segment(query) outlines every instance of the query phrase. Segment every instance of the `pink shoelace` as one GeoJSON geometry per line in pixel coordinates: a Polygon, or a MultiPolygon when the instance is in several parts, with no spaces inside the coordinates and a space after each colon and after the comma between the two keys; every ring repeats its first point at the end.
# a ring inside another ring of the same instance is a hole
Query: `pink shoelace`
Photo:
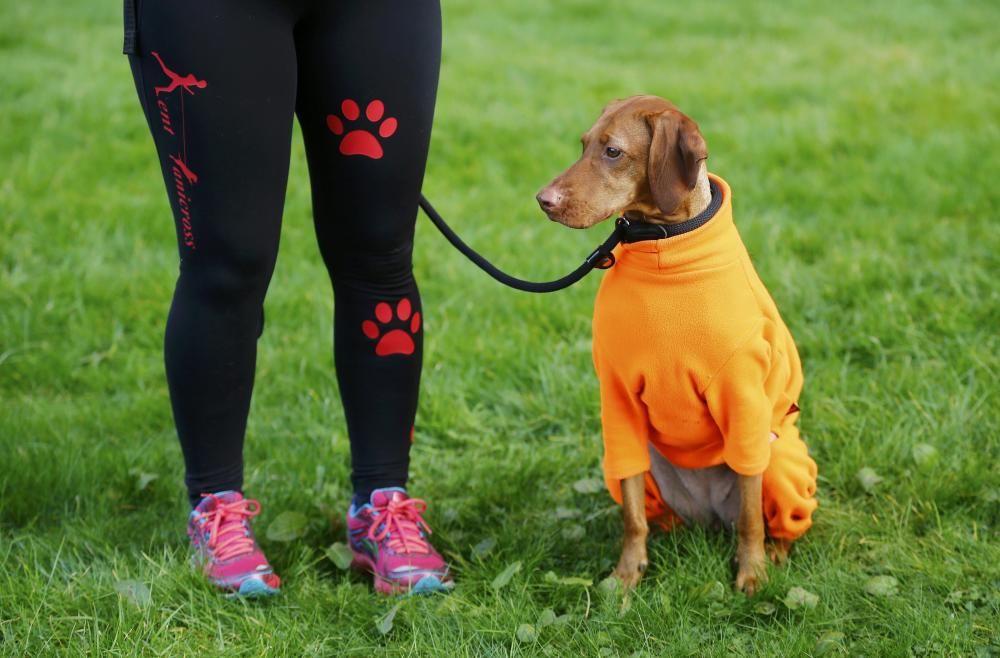
{"type": "Polygon", "coordinates": [[[433,532],[420,515],[428,507],[423,499],[408,498],[403,500],[392,500],[385,506],[372,508],[378,515],[376,521],[370,528],[367,535],[372,541],[379,542],[388,535],[388,546],[397,553],[419,552],[424,553],[430,552],[428,544],[421,536],[421,528],[429,535],[433,532]]]}
{"type": "Polygon", "coordinates": [[[216,506],[212,511],[198,514],[193,521],[197,523],[204,519],[210,524],[208,547],[213,549],[216,560],[225,560],[252,552],[255,546],[255,541],[246,531],[245,520],[260,514],[260,506],[257,500],[244,499],[230,503],[222,503],[211,493],[204,496],[215,499],[216,506]]]}

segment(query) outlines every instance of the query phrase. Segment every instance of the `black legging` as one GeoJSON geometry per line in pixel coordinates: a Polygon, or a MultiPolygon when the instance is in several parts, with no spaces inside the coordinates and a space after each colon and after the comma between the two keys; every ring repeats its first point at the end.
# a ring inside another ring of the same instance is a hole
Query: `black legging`
{"type": "Polygon", "coordinates": [[[335,294],[334,357],[351,442],[354,492],[365,499],[373,488],[406,484],[422,357],[422,306],[411,268],[414,224],[429,142],[440,61],[440,7],[436,0],[126,0],[126,27],[133,9],[137,20],[134,41],[126,30],[126,44],[139,96],[157,148],[177,229],[181,268],[166,326],[165,361],[173,411],[186,465],[186,481],[192,504],[205,492],[242,488],[244,435],[254,380],[257,340],[263,328],[263,300],[275,264],[288,171],[293,112],[303,131],[311,181],[315,231],[335,294]]]}

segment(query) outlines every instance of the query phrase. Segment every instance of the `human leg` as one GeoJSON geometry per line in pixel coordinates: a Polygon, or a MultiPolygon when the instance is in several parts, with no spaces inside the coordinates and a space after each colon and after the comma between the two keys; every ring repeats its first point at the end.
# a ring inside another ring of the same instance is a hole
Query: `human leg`
{"type": "Polygon", "coordinates": [[[138,52],[131,59],[136,84],[158,152],[177,229],[180,269],[165,331],[165,362],[175,422],[185,458],[187,483],[192,504],[197,504],[201,493],[241,488],[243,438],[253,384],[257,340],[262,328],[262,304],[276,256],[287,174],[295,93],[295,61],[290,20],[281,14],[280,3],[258,2],[258,12],[245,11],[245,4],[234,1],[213,3],[211,11],[195,0],[180,0],[170,3],[144,2],[139,20],[138,52]]]}
{"type": "Polygon", "coordinates": [[[428,149],[440,59],[440,17],[437,2],[404,3],[382,0],[368,3],[316,3],[296,31],[300,76],[298,114],[304,137],[312,185],[316,235],[335,293],[334,356],[351,444],[354,497],[347,516],[348,533],[357,566],[373,572],[377,590],[384,592],[443,590],[452,586],[448,567],[426,539],[431,530],[421,516],[426,504],[405,492],[422,362],[423,310],[412,267],[414,223],[428,149]]]}
{"type": "Polygon", "coordinates": [[[264,296],[275,262],[287,173],[295,92],[295,58],[291,33],[292,19],[283,3],[261,0],[252,4],[234,0],[205,4],[192,0],[176,0],[170,3],[142,2],[138,20],[138,41],[130,59],[137,90],[157,149],[176,225],[180,270],[167,322],[164,351],[172,408],[186,466],[186,482],[192,507],[187,530],[206,575],[214,584],[242,595],[276,592],[280,582],[254,540],[249,521],[260,505],[242,498],[243,442],[254,377],[257,339],[262,329],[264,296]]]}
{"type": "Polygon", "coordinates": [[[305,141],[312,184],[316,234],[335,292],[334,354],[352,449],[352,479],[358,499],[367,500],[374,489],[406,485],[422,358],[423,310],[412,268],[414,223],[429,143],[440,57],[440,17],[437,2],[400,3],[383,0],[369,3],[317,3],[296,30],[300,84],[297,110],[305,141]]]}

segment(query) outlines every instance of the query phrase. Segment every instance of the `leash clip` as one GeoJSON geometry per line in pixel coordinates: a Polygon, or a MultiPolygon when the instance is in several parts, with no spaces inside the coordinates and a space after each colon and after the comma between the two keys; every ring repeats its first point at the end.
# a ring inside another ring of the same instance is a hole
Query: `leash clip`
{"type": "Polygon", "coordinates": [[[598,268],[604,270],[611,268],[616,264],[616,260],[615,256],[610,250],[623,242],[631,225],[628,219],[622,214],[615,220],[615,229],[614,233],[617,237],[615,244],[610,246],[609,250],[600,263],[595,266],[598,268]]]}
{"type": "Polygon", "coordinates": [[[615,222],[615,229],[612,234],[605,242],[594,250],[587,258],[585,262],[590,264],[594,268],[604,270],[611,269],[616,263],[616,259],[612,251],[617,245],[621,243],[631,223],[623,216],[619,216],[615,222]]]}
{"type": "Polygon", "coordinates": [[[605,270],[609,269],[615,265],[616,259],[613,253],[608,253],[603,256],[601,260],[595,263],[594,267],[598,269],[605,270]]]}

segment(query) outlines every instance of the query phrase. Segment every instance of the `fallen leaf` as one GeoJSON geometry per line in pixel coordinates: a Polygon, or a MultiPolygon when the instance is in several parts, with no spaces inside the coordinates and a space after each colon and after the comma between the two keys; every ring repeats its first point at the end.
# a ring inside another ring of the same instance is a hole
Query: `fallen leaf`
{"type": "Polygon", "coordinates": [[[695,589],[695,593],[701,598],[713,601],[721,601],[725,599],[728,593],[728,589],[726,585],[717,580],[708,582],[695,589]]]}
{"type": "Polygon", "coordinates": [[[819,596],[798,586],[792,586],[789,590],[783,602],[788,608],[793,610],[801,608],[808,609],[815,608],[819,600],[819,596]]]}
{"type": "Polygon", "coordinates": [[[761,615],[773,615],[776,611],[776,606],[772,603],[767,601],[758,603],[754,607],[754,612],[761,615]]]}
{"type": "Polygon", "coordinates": [[[542,628],[556,623],[557,617],[551,608],[546,608],[541,613],[537,621],[537,625],[542,628]]]}
{"type": "Polygon", "coordinates": [[[494,579],[491,584],[491,587],[495,590],[500,590],[508,584],[515,574],[516,574],[521,570],[522,564],[520,561],[516,561],[509,565],[498,575],[494,579]]]}
{"type": "Polygon", "coordinates": [[[886,575],[881,575],[870,578],[864,585],[864,591],[869,594],[876,596],[890,596],[895,595],[898,591],[898,581],[895,577],[886,575]]]}
{"type": "Polygon", "coordinates": [[[553,621],[554,625],[565,625],[569,623],[573,620],[573,616],[568,613],[559,616],[553,621]]]}
{"type": "Polygon", "coordinates": [[[394,623],[394,619],[399,609],[405,600],[406,599],[402,599],[397,603],[381,618],[376,623],[376,629],[382,636],[387,635],[392,630],[394,623]]]}
{"type": "Polygon", "coordinates": [[[552,571],[547,571],[543,577],[543,581],[548,583],[575,586],[589,587],[593,585],[593,579],[572,576],[564,577],[560,577],[552,571]]]}
{"type": "Polygon", "coordinates": [[[561,535],[564,540],[569,541],[577,541],[583,538],[586,534],[586,530],[582,525],[576,524],[571,524],[561,529],[561,535]]]}
{"type": "Polygon", "coordinates": [[[519,641],[523,643],[534,642],[538,636],[536,629],[533,625],[527,623],[523,623],[516,629],[516,636],[519,641]]]}
{"type": "Polygon", "coordinates": [[[827,631],[820,636],[817,641],[814,650],[814,656],[822,656],[837,650],[842,647],[843,641],[845,637],[844,633],[837,631],[827,631]]]}
{"type": "Polygon", "coordinates": [[[581,514],[580,510],[573,508],[569,508],[558,506],[556,509],[554,514],[556,519],[560,520],[564,520],[577,517],[581,514]]]}
{"type": "Polygon", "coordinates": [[[349,569],[353,561],[353,552],[347,545],[341,542],[336,542],[325,549],[325,556],[340,569],[343,570],[349,569]]]}
{"type": "Polygon", "coordinates": [[[139,467],[135,467],[130,469],[129,470],[129,474],[136,478],[136,485],[137,491],[142,492],[154,481],[159,478],[158,474],[150,473],[142,471],[139,467]]]}
{"type": "Polygon", "coordinates": [[[572,486],[575,491],[582,494],[592,494],[600,492],[604,487],[603,480],[595,478],[586,478],[574,482],[572,486]]]}
{"type": "Polygon", "coordinates": [[[936,464],[938,460],[938,450],[932,445],[924,443],[919,443],[912,447],[912,456],[916,465],[921,468],[929,468],[936,464]]]}
{"type": "Polygon", "coordinates": [[[598,583],[597,588],[598,593],[607,597],[617,595],[621,590],[621,582],[613,576],[609,576],[598,583]]]}
{"type": "Polygon", "coordinates": [[[151,602],[151,592],[148,586],[143,582],[135,580],[126,580],[114,582],[114,589],[121,597],[136,606],[141,608],[147,605],[151,602]]]}
{"type": "Polygon", "coordinates": [[[276,542],[290,542],[304,535],[308,520],[306,516],[300,512],[286,511],[279,514],[271,523],[268,527],[266,535],[268,540],[276,542]]]}
{"type": "Polygon", "coordinates": [[[857,477],[863,489],[867,492],[872,492],[877,485],[882,482],[882,478],[870,467],[864,467],[857,472],[857,477]]]}
{"type": "Polygon", "coordinates": [[[481,558],[490,553],[495,547],[498,541],[493,537],[487,537],[476,544],[472,549],[471,553],[473,558],[481,558]]]}
{"type": "Polygon", "coordinates": [[[589,587],[593,585],[593,580],[589,578],[569,576],[570,577],[563,577],[559,579],[559,583],[564,585],[585,587],[589,587]]]}

